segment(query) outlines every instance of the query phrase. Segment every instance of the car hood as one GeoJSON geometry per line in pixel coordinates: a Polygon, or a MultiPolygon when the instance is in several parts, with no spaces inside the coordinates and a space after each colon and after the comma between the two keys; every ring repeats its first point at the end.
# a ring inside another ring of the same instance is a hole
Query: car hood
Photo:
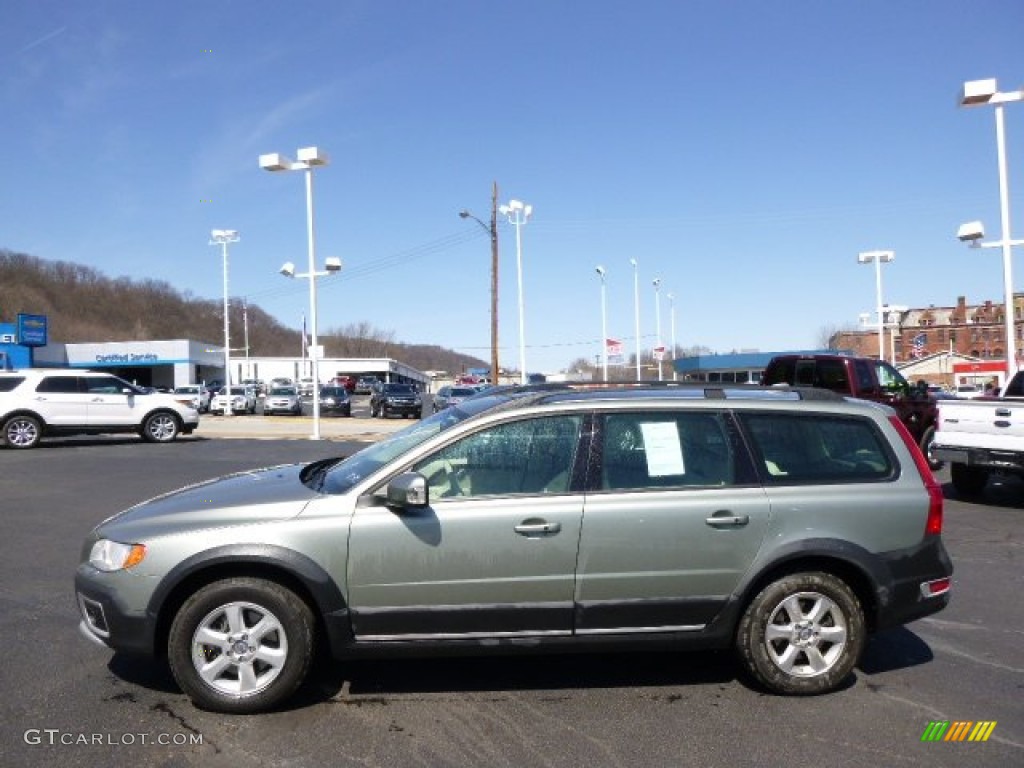
{"type": "Polygon", "coordinates": [[[290,518],[300,513],[307,503],[320,495],[302,483],[299,477],[304,465],[292,464],[233,474],[176,490],[141,503],[107,519],[96,528],[97,536],[127,543],[143,541],[152,537],[209,528],[252,524],[290,518]]]}

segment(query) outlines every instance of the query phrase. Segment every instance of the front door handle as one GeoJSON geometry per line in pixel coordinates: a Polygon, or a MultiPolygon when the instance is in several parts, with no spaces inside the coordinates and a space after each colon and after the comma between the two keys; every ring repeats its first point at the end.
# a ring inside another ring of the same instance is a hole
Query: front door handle
{"type": "Polygon", "coordinates": [[[514,527],[515,532],[524,535],[539,535],[554,534],[560,532],[561,528],[561,524],[557,522],[551,523],[541,520],[527,520],[514,527]]]}
{"type": "Polygon", "coordinates": [[[713,527],[740,527],[749,524],[749,515],[733,515],[726,511],[719,511],[710,517],[706,518],[706,523],[713,527]]]}

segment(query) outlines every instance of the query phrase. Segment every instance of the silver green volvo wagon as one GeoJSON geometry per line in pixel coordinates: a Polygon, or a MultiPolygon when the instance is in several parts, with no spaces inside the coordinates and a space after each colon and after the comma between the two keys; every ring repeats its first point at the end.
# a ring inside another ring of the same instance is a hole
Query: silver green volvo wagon
{"type": "Polygon", "coordinates": [[[740,668],[757,685],[776,694],[814,694],[832,690],[851,674],[870,632],[936,613],[948,603],[953,568],[941,539],[942,493],[918,447],[890,408],[815,390],[746,387],[662,386],[573,388],[545,386],[488,390],[342,460],[279,466],[220,478],[144,502],[99,524],[84,543],[75,582],[83,635],[116,651],[165,658],[182,689],[201,707],[232,713],[254,712],[277,706],[302,684],[321,643],[338,659],[368,654],[628,647],[735,648],[740,668]]]}

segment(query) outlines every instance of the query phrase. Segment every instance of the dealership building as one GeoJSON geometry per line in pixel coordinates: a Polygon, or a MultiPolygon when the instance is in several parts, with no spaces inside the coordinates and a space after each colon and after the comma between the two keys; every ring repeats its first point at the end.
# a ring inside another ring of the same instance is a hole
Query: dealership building
{"type": "MultiPolygon", "coordinates": [[[[0,369],[42,367],[103,370],[142,386],[169,388],[191,384],[224,380],[224,347],[185,339],[171,340],[80,343],[53,343],[48,341],[45,315],[19,316],[18,324],[0,323],[0,369]]],[[[320,358],[319,363],[319,378],[324,383],[337,376],[372,376],[383,381],[406,382],[423,386],[429,383],[430,376],[390,358],[359,359],[341,358],[320,358]]],[[[237,357],[230,360],[232,382],[253,379],[289,378],[295,380],[312,375],[312,360],[300,357],[237,357]]]]}

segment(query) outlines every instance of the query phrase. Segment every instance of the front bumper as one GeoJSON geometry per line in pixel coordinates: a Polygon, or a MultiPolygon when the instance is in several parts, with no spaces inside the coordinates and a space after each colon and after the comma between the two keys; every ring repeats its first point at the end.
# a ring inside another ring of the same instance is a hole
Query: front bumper
{"type": "Polygon", "coordinates": [[[87,566],[80,566],[75,578],[76,600],[81,618],[78,629],[92,641],[115,651],[150,656],[154,655],[155,618],[148,615],[145,611],[137,612],[124,605],[117,592],[111,585],[105,584],[95,578],[96,572],[87,566]]]}

